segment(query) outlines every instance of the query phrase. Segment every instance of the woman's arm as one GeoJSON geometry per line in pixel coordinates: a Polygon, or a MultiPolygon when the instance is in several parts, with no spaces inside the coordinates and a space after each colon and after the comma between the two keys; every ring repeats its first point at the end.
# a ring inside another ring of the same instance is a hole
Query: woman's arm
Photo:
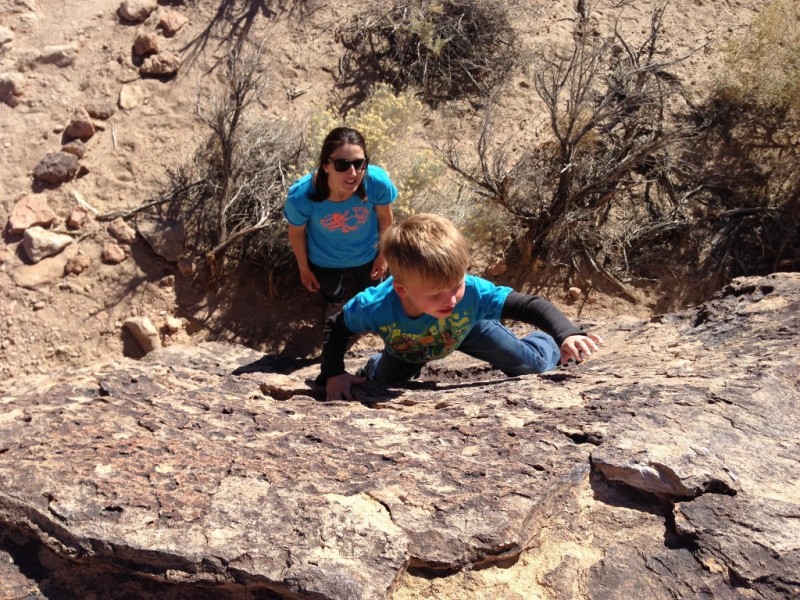
{"type": "MultiPolygon", "coordinates": [[[[393,224],[393,213],[391,203],[384,205],[375,205],[375,209],[378,220],[379,241],[383,233],[393,224]]],[[[374,261],[371,272],[371,278],[374,280],[380,280],[386,275],[387,269],[386,261],[379,252],[374,261]]]]}
{"type": "Polygon", "coordinates": [[[304,287],[311,292],[318,291],[320,287],[316,277],[310,269],[307,251],[306,226],[297,226],[288,224],[288,232],[289,242],[294,254],[299,268],[301,281],[304,287]]]}

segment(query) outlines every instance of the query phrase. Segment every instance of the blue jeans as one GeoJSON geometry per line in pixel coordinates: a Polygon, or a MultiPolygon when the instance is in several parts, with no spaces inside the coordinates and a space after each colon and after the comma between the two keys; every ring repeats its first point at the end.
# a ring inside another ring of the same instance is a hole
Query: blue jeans
{"type": "MultiPolygon", "coordinates": [[[[459,345],[458,350],[478,359],[488,362],[495,368],[510,376],[541,373],[556,368],[560,359],[560,350],[553,338],[542,332],[534,332],[520,339],[506,327],[496,321],[480,321],[471,330],[463,342],[459,345]]],[[[423,365],[406,362],[389,354],[385,351],[370,358],[365,369],[365,375],[371,380],[383,383],[391,383],[408,380],[419,375],[423,365]]]]}

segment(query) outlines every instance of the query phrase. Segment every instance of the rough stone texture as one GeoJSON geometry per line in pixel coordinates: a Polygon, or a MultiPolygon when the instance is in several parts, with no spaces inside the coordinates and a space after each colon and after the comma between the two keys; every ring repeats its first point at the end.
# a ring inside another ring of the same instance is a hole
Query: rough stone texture
{"type": "Polygon", "coordinates": [[[130,330],[136,340],[145,352],[150,352],[161,347],[161,341],[159,333],[157,329],[148,317],[130,317],[124,323],[128,330],[130,330]]]}
{"type": "Polygon", "coordinates": [[[139,106],[146,96],[146,91],[141,86],[133,84],[125,84],[120,89],[118,103],[123,110],[131,110],[139,106]]]}
{"type": "Polygon", "coordinates": [[[12,107],[16,107],[19,103],[19,98],[24,95],[27,88],[27,82],[25,78],[22,74],[14,72],[4,72],[0,74],[0,100],[12,107]]]}
{"type": "Polygon", "coordinates": [[[66,221],[66,225],[71,229],[82,229],[86,223],[89,216],[88,210],[87,210],[81,206],[76,206],[71,209],[66,221]]]}
{"type": "Polygon", "coordinates": [[[8,232],[12,234],[18,234],[33,226],[49,227],[55,219],[56,215],[49,207],[47,197],[43,195],[35,195],[25,194],[16,201],[8,220],[8,232]]]}
{"type": "Polygon", "coordinates": [[[33,64],[48,64],[55,65],[62,68],[70,67],[75,63],[76,57],[80,50],[79,43],[71,43],[62,45],[46,46],[42,50],[33,60],[33,64]]]}
{"type": "Polygon", "coordinates": [[[78,173],[79,167],[79,159],[73,154],[61,151],[47,154],[34,169],[33,173],[34,179],[50,184],[59,184],[70,180],[78,173]]]}
{"type": "Polygon", "coordinates": [[[101,254],[101,260],[105,263],[114,265],[123,262],[127,257],[125,250],[118,244],[111,242],[106,242],[103,246],[101,254]]]}
{"type": "Polygon", "coordinates": [[[71,236],[50,231],[38,226],[34,226],[25,230],[23,234],[22,245],[27,256],[33,263],[37,263],[43,259],[58,254],[74,241],[71,236]]]}
{"type": "Polygon", "coordinates": [[[123,244],[130,245],[136,242],[137,238],[137,234],[135,229],[126,223],[124,219],[119,217],[110,222],[107,228],[108,232],[114,239],[123,244]]]}
{"type": "Polygon", "coordinates": [[[175,10],[164,10],[159,15],[159,22],[158,24],[166,37],[173,37],[182,27],[188,23],[188,18],[175,10]]]}
{"type": "Polygon", "coordinates": [[[83,272],[91,266],[91,259],[84,255],[78,254],[67,260],[64,269],[64,273],[77,275],[83,272]]]}
{"type": "Polygon", "coordinates": [[[80,139],[73,139],[67,143],[62,146],[61,151],[75,156],[79,159],[83,158],[86,154],[87,148],[86,144],[80,139]]]}
{"type": "Polygon", "coordinates": [[[133,51],[136,56],[143,56],[159,52],[159,46],[158,37],[156,32],[141,31],[138,31],[133,45],[133,51]]]}
{"type": "Polygon", "coordinates": [[[128,21],[137,23],[143,21],[154,11],[158,8],[157,0],[125,0],[119,5],[118,12],[119,16],[128,21]]]}
{"type": "Polygon", "coordinates": [[[97,99],[86,102],[85,109],[92,118],[104,120],[111,118],[116,112],[117,108],[113,102],[105,99],[97,99]]]}
{"type": "Polygon", "coordinates": [[[65,131],[66,135],[71,138],[75,138],[84,141],[92,137],[96,131],[89,114],[85,108],[81,106],[76,108],[73,112],[70,122],[65,131]]]}
{"type": "Polygon", "coordinates": [[[183,256],[185,249],[185,230],[180,222],[169,220],[143,219],[138,222],[136,229],[155,252],[166,260],[173,262],[180,260],[183,256]]]}
{"type": "MultiPolygon", "coordinates": [[[[400,597],[412,574],[437,573],[430,585],[496,564],[524,569],[529,554],[552,562],[536,582],[552,598],[788,598],[800,595],[800,384],[800,273],[734,281],[714,300],[698,308],[641,322],[623,318],[602,328],[610,345],[589,362],[542,375],[508,379],[479,362],[454,356],[424,368],[420,380],[396,387],[366,385],[358,389],[359,402],[324,402],[312,381],[318,367],[223,344],[161,348],[140,361],[124,360],[76,372],[6,381],[0,402],[0,529],[14,535],[2,545],[14,556],[47,556],[41,588],[69,590],[73,597],[103,596],[118,586],[139,586],[131,597],[190,598],[265,598],[366,599],[400,597]],[[575,544],[583,553],[566,553],[558,544],[575,544]]],[[[532,591],[497,595],[504,598],[531,598],[532,591]]],[[[442,598],[485,597],[463,592],[442,598]]],[[[347,362],[351,370],[363,362],[362,356],[347,362]]]]}
{"type": "Polygon", "coordinates": [[[143,75],[160,77],[161,76],[171,76],[176,74],[180,68],[183,60],[177,55],[171,52],[163,52],[145,58],[140,68],[140,73],[143,75]]]}

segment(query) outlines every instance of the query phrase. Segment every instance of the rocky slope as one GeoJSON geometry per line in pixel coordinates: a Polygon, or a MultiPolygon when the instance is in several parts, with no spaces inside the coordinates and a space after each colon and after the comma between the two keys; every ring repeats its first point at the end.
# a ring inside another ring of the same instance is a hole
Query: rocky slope
{"type": "MultiPolygon", "coordinates": [[[[800,447],[796,433],[800,427],[800,275],[735,280],[715,299],[698,308],[645,321],[625,317],[602,325],[609,347],[587,363],[536,376],[508,379],[479,363],[454,356],[428,367],[419,381],[398,387],[364,386],[358,402],[321,402],[311,381],[318,366],[222,344],[157,349],[141,361],[123,360],[75,372],[11,380],[3,385],[0,424],[0,514],[3,548],[15,562],[4,564],[2,597],[251,598],[401,599],[436,598],[786,598],[800,595],[800,447]]],[[[364,360],[364,352],[349,358],[352,368],[364,360]]]]}

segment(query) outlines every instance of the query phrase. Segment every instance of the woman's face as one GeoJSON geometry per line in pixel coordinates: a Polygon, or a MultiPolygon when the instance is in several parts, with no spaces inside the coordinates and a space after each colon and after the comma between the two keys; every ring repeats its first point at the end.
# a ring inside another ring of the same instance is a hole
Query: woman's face
{"type": "Polygon", "coordinates": [[[335,150],[323,167],[328,178],[328,184],[330,191],[329,199],[336,201],[346,200],[355,194],[366,172],[365,153],[360,146],[352,144],[344,144],[335,150]],[[348,161],[363,161],[360,170],[356,170],[355,166],[351,164],[343,172],[337,171],[335,162],[340,159],[344,159],[348,161]]]}

